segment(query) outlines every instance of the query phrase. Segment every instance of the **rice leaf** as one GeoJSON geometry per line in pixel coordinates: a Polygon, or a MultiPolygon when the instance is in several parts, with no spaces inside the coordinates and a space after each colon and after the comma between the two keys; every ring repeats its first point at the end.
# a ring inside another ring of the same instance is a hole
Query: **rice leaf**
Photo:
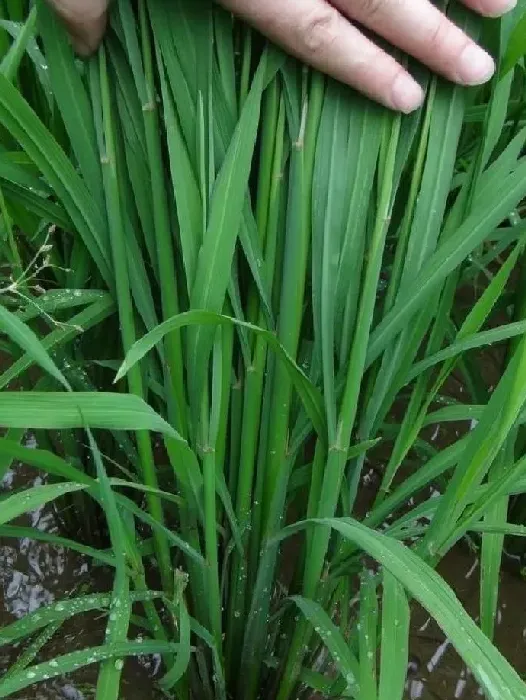
{"type": "MultiPolygon", "coordinates": [[[[254,79],[251,91],[242,111],[238,124],[216,181],[210,205],[209,223],[198,256],[195,280],[191,295],[191,306],[195,309],[200,309],[218,313],[222,311],[245,199],[259,120],[260,106],[264,83],[266,60],[264,55],[254,79]]],[[[198,400],[204,381],[204,375],[213,341],[213,333],[200,327],[192,331],[189,338],[190,378],[194,391],[194,402],[198,400]]]]}
{"type": "MultiPolygon", "coordinates": [[[[174,664],[159,682],[160,686],[165,690],[169,690],[174,687],[184,674],[190,662],[191,652],[191,621],[183,598],[182,591],[179,591],[180,599],[177,608],[179,612],[178,618],[179,634],[179,651],[174,664]]],[[[175,607],[172,603],[171,610],[175,607]]]]}
{"type": "Polygon", "coordinates": [[[526,11],[524,13],[515,26],[509,39],[506,52],[501,67],[501,78],[507,74],[526,53],[526,43],[525,39],[526,29],[526,11]]]}
{"type": "Polygon", "coordinates": [[[402,700],[404,693],[408,663],[408,651],[410,615],[409,606],[404,588],[396,577],[387,570],[383,570],[383,578],[381,649],[378,700],[402,700]]]}
{"type": "Polygon", "coordinates": [[[231,325],[243,327],[262,337],[277,354],[294,384],[304,404],[305,409],[320,437],[325,434],[325,420],[321,397],[318,391],[311,383],[288,354],[274,334],[249,323],[215,313],[198,310],[183,313],[161,324],[135,343],[128,352],[117,374],[116,381],[123,377],[140,359],[161,341],[164,335],[175,329],[189,325],[231,325]]]}
{"type": "Polygon", "coordinates": [[[372,333],[367,356],[367,366],[376,359],[396,332],[400,329],[406,319],[419,308],[447,275],[454,270],[475,247],[482,242],[491,229],[498,225],[526,194],[526,163],[521,163],[513,173],[506,178],[492,199],[479,207],[466,220],[437,250],[430,258],[400,296],[392,310],[388,313],[372,333]]]}
{"type": "Polygon", "coordinates": [[[113,287],[113,278],[110,272],[109,265],[107,234],[102,213],[69,159],[17,90],[5,77],[0,74],[0,122],[11,134],[41,171],[55,191],[95,261],[102,276],[110,289],[113,287]]]}
{"type": "MultiPolygon", "coordinates": [[[[3,627],[0,631],[0,646],[8,645],[29,636],[50,624],[66,621],[75,615],[84,613],[93,610],[109,611],[112,599],[110,593],[94,593],[52,603],[35,611],[12,623],[3,627]]],[[[154,591],[130,592],[131,602],[141,602],[158,599],[163,596],[162,592],[154,591]]]]}
{"type": "Polygon", "coordinates": [[[359,689],[360,667],[349,646],[339,629],[332,621],[323,608],[317,602],[298,596],[292,596],[291,600],[295,603],[320,637],[330,654],[335,666],[340,674],[344,677],[348,692],[354,697],[358,696],[359,689]]]}
{"type": "Polygon", "coordinates": [[[1,500],[0,526],[7,523],[21,515],[49,503],[66,494],[87,489],[86,484],[72,483],[66,483],[38,486],[30,488],[1,500]]]}
{"type": "Polygon", "coordinates": [[[86,90],[75,62],[73,50],[64,28],[49,5],[44,2],[38,2],[38,20],[41,36],[43,40],[53,94],[62,115],[70,140],[71,144],[85,181],[92,195],[101,208],[103,204],[102,179],[101,163],[98,154],[97,143],[92,110],[86,90]]]}
{"type": "Polygon", "coordinates": [[[8,335],[20,348],[24,350],[33,361],[41,367],[59,382],[66,390],[70,389],[69,384],[62,373],[55,364],[40,342],[37,336],[32,329],[6,308],[0,304],[0,331],[8,335]]]}
{"type": "MultiPolygon", "coordinates": [[[[115,559],[110,555],[105,552],[64,537],[44,532],[35,528],[4,525],[0,529],[0,537],[20,540],[25,539],[39,541],[72,550],[92,559],[97,563],[104,564],[111,567],[115,566],[115,559]]],[[[0,634],[0,641],[4,638],[0,634]]]]}
{"type": "Polygon", "coordinates": [[[0,698],[7,697],[40,681],[57,677],[77,670],[86,666],[111,660],[115,663],[129,656],[139,656],[151,654],[169,654],[177,651],[178,645],[173,643],[157,640],[144,640],[140,642],[124,642],[112,645],[104,645],[73,652],[57,657],[51,661],[32,666],[18,674],[4,681],[0,681],[0,698]]]}
{"type": "MultiPolygon", "coordinates": [[[[346,539],[355,543],[386,568],[404,587],[433,617],[469,667],[491,700],[515,700],[526,692],[526,685],[509,663],[492,644],[462,607],[451,588],[430,566],[403,544],[368,528],[354,520],[345,518],[329,518],[310,521],[314,524],[335,529],[346,539]]],[[[281,539],[309,526],[308,522],[287,527],[277,537],[281,539]]]]}
{"type": "Polygon", "coordinates": [[[140,398],[132,395],[105,393],[87,393],[81,392],[66,394],[47,392],[3,392],[0,408],[0,426],[11,428],[37,428],[50,429],[91,427],[96,428],[124,430],[148,430],[162,433],[177,438],[177,433],[140,398]]]}
{"type": "Polygon", "coordinates": [[[360,591],[360,600],[358,637],[359,651],[359,670],[360,698],[376,700],[377,696],[377,638],[378,616],[377,587],[377,578],[373,571],[366,570],[361,574],[360,591]]]}
{"type": "MultiPolygon", "coordinates": [[[[99,300],[69,319],[67,323],[53,323],[54,329],[39,342],[41,346],[46,352],[62,346],[72,339],[78,336],[114,313],[115,307],[112,299],[109,295],[105,295],[99,300]]],[[[34,353],[27,352],[12,364],[0,375],[0,388],[4,388],[32,365],[35,360],[34,353]]],[[[33,300],[34,304],[38,305],[38,300],[33,300]]],[[[52,317],[48,316],[47,320],[53,321],[52,317]]],[[[45,308],[41,310],[45,316],[45,308]]]]}

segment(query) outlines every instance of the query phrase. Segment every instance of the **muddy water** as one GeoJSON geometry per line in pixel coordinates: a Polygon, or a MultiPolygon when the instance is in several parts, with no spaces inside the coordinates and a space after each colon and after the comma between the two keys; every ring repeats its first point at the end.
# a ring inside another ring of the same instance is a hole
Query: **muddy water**
{"type": "MultiPolygon", "coordinates": [[[[411,700],[456,700],[479,700],[484,696],[473,677],[465,667],[458,655],[435,623],[421,607],[415,605],[413,609],[410,647],[411,657],[406,697],[411,700]]],[[[495,639],[497,645],[504,655],[520,674],[526,674],[526,609],[525,604],[526,582],[519,577],[504,571],[501,575],[501,580],[495,639]]],[[[459,546],[446,557],[439,567],[439,572],[450,584],[466,609],[473,618],[478,619],[479,598],[478,591],[480,570],[477,555],[464,546],[459,546]]]]}
{"type": "MultiPolygon", "coordinates": [[[[62,547],[27,539],[20,540],[0,538],[0,628],[56,601],[89,592],[111,591],[111,576],[104,568],[92,566],[91,561],[62,547]]],[[[76,617],[62,626],[48,643],[36,662],[42,661],[73,651],[102,644],[104,639],[106,617],[96,613],[76,617]]],[[[31,687],[11,697],[20,700],[88,700],[94,697],[97,669],[93,665],[71,675],[31,687]]],[[[160,669],[160,659],[149,656],[125,662],[120,697],[124,700],[154,700],[159,697],[154,689],[154,679],[160,669]]],[[[36,486],[46,483],[46,476],[16,463],[0,483],[0,492],[11,491],[21,487],[36,486]]],[[[50,506],[30,512],[16,524],[35,528],[48,533],[58,532],[56,514],[50,506]]],[[[0,647],[0,676],[19,656],[24,647],[0,647]]],[[[26,441],[27,446],[36,446],[30,436],[26,441]]]]}
{"type": "MultiPolygon", "coordinates": [[[[57,600],[72,597],[92,590],[109,591],[112,579],[104,569],[92,567],[90,561],[63,548],[30,540],[0,539],[0,627],[57,600]]],[[[411,656],[406,691],[406,700],[479,700],[483,696],[476,682],[440,630],[423,609],[414,604],[410,645],[411,656]]],[[[500,649],[518,671],[526,673],[526,609],[524,605],[526,582],[517,576],[503,571],[501,578],[500,598],[495,639],[500,649]]],[[[448,555],[439,567],[440,573],[446,578],[469,613],[476,618],[478,614],[478,559],[466,546],[460,546],[448,555]]],[[[104,636],[105,617],[96,614],[80,616],[64,625],[46,647],[46,656],[38,657],[39,661],[71,651],[101,644],[104,636]]],[[[90,667],[66,678],[61,678],[28,689],[12,697],[20,699],[55,700],[88,700],[94,697],[96,667],[90,667]]],[[[155,700],[154,686],[160,663],[158,658],[147,657],[126,662],[121,695],[124,700],[155,700]]],[[[14,464],[14,469],[8,472],[0,486],[4,493],[23,486],[44,484],[47,476],[14,464]]],[[[29,513],[23,523],[50,533],[58,531],[53,508],[45,507],[29,513]]],[[[16,660],[21,650],[17,646],[0,649],[0,674],[16,660]]],[[[29,438],[29,446],[35,443],[29,438]]]]}

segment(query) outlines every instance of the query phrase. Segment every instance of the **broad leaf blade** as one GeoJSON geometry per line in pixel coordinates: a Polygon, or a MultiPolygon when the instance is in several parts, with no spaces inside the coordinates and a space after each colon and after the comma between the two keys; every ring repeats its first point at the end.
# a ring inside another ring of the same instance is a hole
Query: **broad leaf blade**
{"type": "Polygon", "coordinates": [[[0,404],[0,426],[11,428],[31,428],[51,429],[88,427],[117,430],[146,430],[163,433],[176,438],[178,434],[140,398],[132,395],[100,392],[96,393],[86,392],[63,394],[51,392],[4,392],[0,404]]]}

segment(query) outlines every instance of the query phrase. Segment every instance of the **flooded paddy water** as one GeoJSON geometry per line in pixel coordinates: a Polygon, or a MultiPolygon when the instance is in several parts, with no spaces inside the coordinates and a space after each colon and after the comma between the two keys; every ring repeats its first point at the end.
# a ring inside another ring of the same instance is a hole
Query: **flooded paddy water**
{"type": "MultiPolygon", "coordinates": [[[[105,568],[93,566],[90,560],[61,546],[28,539],[0,538],[0,627],[7,625],[24,616],[57,601],[92,592],[105,592],[111,590],[111,577],[105,568]]],[[[37,662],[83,648],[103,644],[106,618],[100,613],[78,615],[61,626],[45,647],[45,654],[37,656],[37,662]]],[[[97,669],[96,665],[83,669],[70,676],[39,684],[11,696],[17,700],[89,700],[95,696],[97,669]]],[[[120,697],[124,700],[155,700],[162,695],[156,693],[153,680],[160,669],[161,659],[149,656],[125,661],[120,697]]],[[[16,463],[0,483],[0,491],[10,491],[21,487],[36,486],[46,483],[46,476],[16,463]]],[[[53,507],[45,506],[27,514],[18,524],[32,527],[51,534],[61,534],[53,507]]],[[[20,655],[23,645],[13,645],[9,647],[0,647],[0,677],[20,655]]],[[[31,447],[31,437],[25,442],[31,447]]]]}
{"type": "MultiPolygon", "coordinates": [[[[473,677],[466,669],[458,655],[436,624],[420,606],[414,604],[411,617],[412,629],[410,644],[410,660],[406,696],[408,700],[478,700],[485,697],[473,677]]],[[[526,582],[518,575],[503,571],[501,575],[500,593],[495,632],[495,642],[499,649],[521,675],[526,673],[526,582]]],[[[463,605],[473,618],[477,619],[479,602],[479,576],[478,557],[466,546],[460,545],[450,552],[438,567],[438,571],[452,587],[463,605]]]]}
{"type": "MultiPolygon", "coordinates": [[[[4,626],[25,615],[59,600],[94,591],[107,591],[111,589],[111,578],[103,567],[92,566],[91,561],[60,546],[28,539],[2,538],[0,542],[0,626],[4,626]]],[[[409,667],[406,688],[406,700],[478,700],[483,696],[476,682],[434,621],[417,604],[413,604],[409,667]]],[[[517,568],[515,572],[504,569],[502,573],[496,629],[496,642],[501,651],[517,670],[526,674],[526,584],[517,568]]],[[[450,584],[469,613],[476,619],[478,613],[478,596],[479,574],[477,553],[461,543],[440,563],[439,572],[450,584]]],[[[46,646],[42,660],[78,649],[99,645],[104,639],[105,617],[97,613],[78,616],[63,625],[46,646]]],[[[59,700],[88,700],[94,697],[97,667],[92,665],[69,677],[56,679],[11,696],[16,699],[59,700]]],[[[145,657],[126,661],[121,690],[122,700],[152,700],[162,697],[155,689],[155,679],[160,669],[160,658],[145,657]]],[[[44,484],[47,477],[19,464],[5,475],[0,487],[4,493],[24,486],[44,484]]],[[[50,506],[27,513],[22,524],[50,533],[59,533],[56,515],[50,506]]],[[[0,675],[14,662],[21,652],[21,647],[0,647],[0,675]]],[[[33,439],[30,435],[25,441],[30,447],[33,439]]]]}

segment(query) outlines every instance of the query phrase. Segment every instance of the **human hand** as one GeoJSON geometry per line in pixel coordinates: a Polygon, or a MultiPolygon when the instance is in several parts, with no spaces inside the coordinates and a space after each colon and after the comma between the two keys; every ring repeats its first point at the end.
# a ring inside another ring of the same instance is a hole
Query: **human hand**
{"type": "MultiPolygon", "coordinates": [[[[362,34],[352,21],[358,22],[451,80],[464,85],[475,85],[485,83],[494,72],[493,60],[428,0],[330,0],[252,0],[220,0],[221,5],[244,19],[292,54],[387,106],[407,113],[417,108],[423,100],[423,92],[418,84],[399,63],[362,34]]],[[[108,0],[49,0],[66,22],[76,50],[83,55],[95,50],[104,32],[108,0]]],[[[512,9],[517,0],[463,0],[465,5],[482,15],[496,17],[512,9]]]]}
{"type": "Polygon", "coordinates": [[[63,20],[69,32],[75,50],[81,55],[85,56],[95,51],[101,40],[106,28],[106,17],[109,0],[50,0],[51,5],[63,20]]]}

